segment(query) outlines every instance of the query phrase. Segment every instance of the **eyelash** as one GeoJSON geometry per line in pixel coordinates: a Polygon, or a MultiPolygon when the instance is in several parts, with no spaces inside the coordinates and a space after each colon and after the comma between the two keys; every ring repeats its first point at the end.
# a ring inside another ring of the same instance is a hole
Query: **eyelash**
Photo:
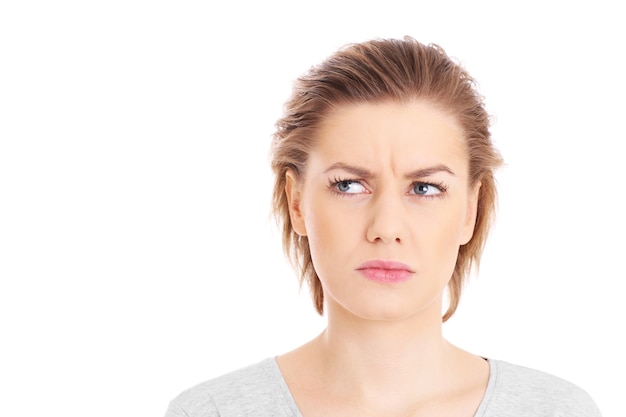
{"type": "MultiPolygon", "coordinates": [[[[413,194],[421,198],[425,198],[429,199],[436,198],[442,198],[445,194],[447,190],[447,186],[443,183],[439,182],[434,182],[416,181],[412,183],[410,188],[413,189],[417,185],[424,185],[437,188],[441,192],[434,195],[429,195],[413,194]]],[[[327,188],[332,192],[337,195],[345,197],[349,197],[353,194],[338,191],[337,187],[341,182],[357,183],[362,186],[362,180],[347,178],[335,177],[329,180],[327,188]]]]}

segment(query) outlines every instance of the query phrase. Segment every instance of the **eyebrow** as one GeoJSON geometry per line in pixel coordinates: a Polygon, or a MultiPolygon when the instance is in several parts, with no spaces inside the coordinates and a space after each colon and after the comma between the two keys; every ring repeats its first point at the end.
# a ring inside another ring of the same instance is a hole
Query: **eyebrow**
{"type": "MultiPolygon", "coordinates": [[[[411,179],[427,177],[440,172],[445,172],[453,176],[457,175],[448,167],[442,164],[441,164],[430,167],[422,168],[406,173],[404,178],[411,179]]],[[[360,178],[366,179],[374,177],[374,174],[368,169],[339,162],[333,164],[324,171],[324,173],[337,169],[340,169],[348,172],[360,178]]]]}
{"type": "Polygon", "coordinates": [[[438,165],[434,166],[415,170],[410,172],[405,175],[406,178],[418,178],[425,177],[441,172],[445,172],[453,176],[457,175],[449,168],[442,164],[438,165]]]}
{"type": "Polygon", "coordinates": [[[360,178],[364,179],[373,177],[373,173],[369,170],[365,168],[355,166],[346,164],[341,162],[336,162],[329,167],[322,173],[326,173],[330,171],[338,169],[346,171],[360,178]]]}

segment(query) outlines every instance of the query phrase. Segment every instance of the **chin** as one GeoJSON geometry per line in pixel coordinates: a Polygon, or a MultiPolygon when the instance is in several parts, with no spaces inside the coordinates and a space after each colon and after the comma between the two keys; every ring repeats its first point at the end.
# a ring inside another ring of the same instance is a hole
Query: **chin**
{"type": "MultiPolygon", "coordinates": [[[[386,322],[399,321],[404,321],[421,316],[425,317],[429,315],[427,311],[431,309],[425,307],[421,308],[413,303],[409,305],[404,305],[400,303],[391,303],[371,302],[366,305],[352,306],[349,310],[351,314],[365,320],[386,322]]],[[[438,318],[440,321],[440,313],[438,318]]]]}
{"type": "Polygon", "coordinates": [[[397,288],[392,291],[373,291],[368,287],[363,287],[359,289],[346,288],[336,292],[325,291],[324,296],[327,303],[326,308],[330,318],[333,314],[339,318],[368,320],[375,321],[404,321],[412,319],[429,321],[435,320],[441,323],[441,316],[442,292],[432,288],[397,288]]]}

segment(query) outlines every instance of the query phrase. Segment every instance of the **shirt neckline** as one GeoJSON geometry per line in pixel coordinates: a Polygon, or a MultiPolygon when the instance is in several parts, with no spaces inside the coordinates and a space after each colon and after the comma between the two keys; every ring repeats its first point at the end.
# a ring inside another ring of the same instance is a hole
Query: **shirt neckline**
{"type": "MultiPolygon", "coordinates": [[[[267,358],[268,364],[274,374],[278,386],[287,407],[294,417],[303,417],[298,407],[284,378],[277,361],[277,357],[267,358]]],[[[489,358],[483,358],[488,362],[490,371],[486,390],[473,417],[483,417],[487,410],[494,393],[498,377],[498,365],[497,361],[489,358]]]]}

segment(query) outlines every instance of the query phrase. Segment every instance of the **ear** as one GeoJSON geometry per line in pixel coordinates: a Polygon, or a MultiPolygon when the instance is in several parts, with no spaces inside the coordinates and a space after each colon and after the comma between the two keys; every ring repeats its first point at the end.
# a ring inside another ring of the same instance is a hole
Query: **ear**
{"type": "Polygon", "coordinates": [[[306,236],[306,229],[300,203],[301,201],[301,191],[300,189],[301,185],[296,175],[293,171],[288,169],[285,174],[286,183],[285,187],[285,191],[287,198],[291,223],[294,230],[299,236],[306,236]]]}
{"type": "Polygon", "coordinates": [[[477,182],[477,183],[469,193],[466,211],[466,217],[463,225],[460,244],[463,245],[467,244],[471,239],[473,235],[477,218],[478,204],[479,196],[480,194],[481,182],[477,182]]]}

